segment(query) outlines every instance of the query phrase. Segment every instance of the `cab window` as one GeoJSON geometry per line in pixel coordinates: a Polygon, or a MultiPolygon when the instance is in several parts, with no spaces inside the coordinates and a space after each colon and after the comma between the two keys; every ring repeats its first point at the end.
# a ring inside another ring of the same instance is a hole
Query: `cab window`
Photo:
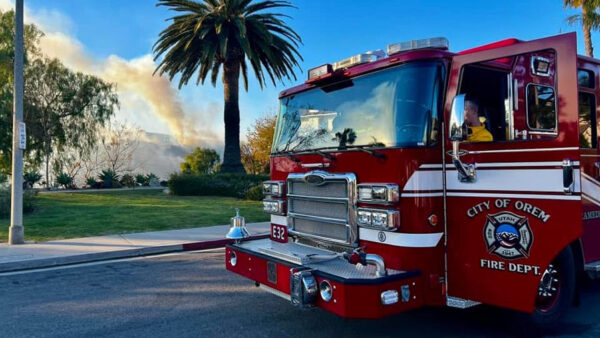
{"type": "Polygon", "coordinates": [[[530,130],[541,131],[548,131],[552,132],[556,130],[557,120],[555,97],[555,93],[553,87],[534,84],[529,84],[527,87],[527,122],[530,130]]]}
{"type": "Polygon", "coordinates": [[[596,148],[597,138],[596,118],[595,109],[596,106],[594,94],[591,93],[579,92],[579,132],[580,148],[596,148]]]}

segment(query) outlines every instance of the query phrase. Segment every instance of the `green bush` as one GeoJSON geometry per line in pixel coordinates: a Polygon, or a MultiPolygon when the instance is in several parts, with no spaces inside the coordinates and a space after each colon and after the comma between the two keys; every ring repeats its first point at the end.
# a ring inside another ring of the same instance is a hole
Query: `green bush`
{"type": "Polygon", "coordinates": [[[86,185],[91,188],[96,188],[99,182],[98,183],[94,177],[87,177],[86,180],[86,185]]]}
{"type": "Polygon", "coordinates": [[[135,179],[132,175],[128,174],[124,174],[120,181],[121,185],[128,187],[134,187],[135,185],[136,184],[135,179]]]}
{"type": "Polygon", "coordinates": [[[262,183],[254,186],[249,189],[245,196],[247,200],[262,201],[264,198],[262,187],[262,183]]]}
{"type": "Polygon", "coordinates": [[[251,188],[261,184],[264,181],[270,178],[266,175],[229,174],[215,174],[211,175],[193,174],[172,174],[168,182],[170,192],[175,195],[217,196],[227,196],[239,198],[245,198],[251,188]]]}
{"type": "Polygon", "coordinates": [[[104,188],[120,188],[121,186],[118,174],[113,171],[109,169],[105,170],[102,170],[102,172],[99,176],[99,180],[100,179],[102,183],[101,187],[104,188]]]}
{"type": "Polygon", "coordinates": [[[66,173],[60,173],[56,178],[57,183],[66,189],[71,188],[75,188],[74,184],[73,183],[73,178],[71,177],[66,173]]]}
{"type": "Polygon", "coordinates": [[[146,176],[143,174],[136,174],[135,176],[135,180],[138,185],[140,186],[144,186],[146,182],[146,176]]]}
{"type": "Polygon", "coordinates": [[[24,173],[23,178],[23,184],[24,188],[28,189],[33,188],[34,184],[41,180],[42,176],[40,173],[33,171],[29,171],[24,173]]]}
{"type": "MultiPolygon", "coordinates": [[[[0,218],[10,218],[11,198],[11,192],[10,188],[2,188],[0,191],[0,218]]],[[[34,210],[34,199],[36,192],[32,190],[25,190],[23,193],[23,212],[26,213],[30,212],[34,210]]]]}

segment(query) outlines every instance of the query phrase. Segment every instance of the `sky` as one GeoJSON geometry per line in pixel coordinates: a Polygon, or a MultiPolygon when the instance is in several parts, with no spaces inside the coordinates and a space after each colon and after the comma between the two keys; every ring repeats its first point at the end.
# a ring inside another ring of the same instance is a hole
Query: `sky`
{"type": "MultiPolygon", "coordinates": [[[[170,135],[183,146],[210,146],[221,152],[223,144],[223,89],[220,83],[215,87],[208,83],[198,86],[194,82],[180,89],[167,79],[151,75],[156,66],[151,49],[159,34],[170,23],[165,20],[174,15],[163,7],[156,7],[156,0],[25,0],[26,22],[37,24],[46,34],[42,41],[42,51],[50,57],[57,57],[74,69],[96,75],[117,85],[121,106],[116,119],[133,124],[149,132],[170,135]]],[[[277,109],[279,91],[305,81],[308,69],[326,63],[331,63],[367,51],[385,48],[387,44],[415,39],[442,36],[448,38],[452,52],[511,37],[528,40],[574,31],[578,33],[578,53],[584,54],[583,38],[579,27],[567,25],[565,18],[577,12],[563,9],[563,0],[529,1],[454,1],[444,0],[410,1],[374,0],[366,1],[344,0],[291,0],[297,8],[282,11],[292,17],[286,22],[301,35],[303,42],[300,52],[304,59],[296,71],[298,78],[274,86],[269,83],[262,91],[256,81],[250,81],[249,92],[240,92],[241,129],[243,138],[247,129],[258,118],[277,109]]],[[[0,11],[14,7],[14,0],[0,0],[0,11]]],[[[600,55],[600,33],[593,33],[593,41],[600,55]]]]}

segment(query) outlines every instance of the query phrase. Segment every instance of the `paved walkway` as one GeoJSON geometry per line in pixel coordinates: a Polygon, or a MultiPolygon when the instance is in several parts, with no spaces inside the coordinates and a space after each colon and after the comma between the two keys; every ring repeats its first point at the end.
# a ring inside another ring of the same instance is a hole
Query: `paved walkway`
{"type": "MultiPolygon", "coordinates": [[[[222,246],[232,241],[225,238],[229,225],[140,233],[80,238],[10,246],[5,243],[0,243],[0,272],[4,272],[56,266],[112,259],[149,255],[170,252],[202,249],[222,246]]],[[[246,225],[251,235],[258,238],[267,237],[270,231],[270,222],[252,223],[246,225]]]]}

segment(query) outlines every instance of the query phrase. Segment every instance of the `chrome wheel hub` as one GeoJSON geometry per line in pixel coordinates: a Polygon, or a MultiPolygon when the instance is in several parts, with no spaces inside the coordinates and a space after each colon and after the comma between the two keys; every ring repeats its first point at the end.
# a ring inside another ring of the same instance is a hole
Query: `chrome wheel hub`
{"type": "Polygon", "coordinates": [[[538,290],[538,296],[551,298],[555,297],[558,293],[559,281],[558,276],[558,272],[552,263],[550,264],[543,274],[541,278],[540,284],[538,290]]]}

